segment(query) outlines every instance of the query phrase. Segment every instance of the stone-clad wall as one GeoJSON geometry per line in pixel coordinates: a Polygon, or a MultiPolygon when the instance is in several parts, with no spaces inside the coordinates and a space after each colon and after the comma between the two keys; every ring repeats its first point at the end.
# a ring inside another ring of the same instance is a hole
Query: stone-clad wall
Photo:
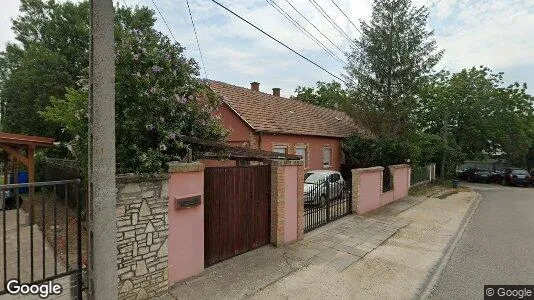
{"type": "Polygon", "coordinates": [[[142,176],[126,175],[117,177],[117,208],[116,212],[117,220],[118,273],[119,289],[119,299],[163,299],[167,292],[168,282],[167,244],[168,226],[168,176],[142,176]]]}

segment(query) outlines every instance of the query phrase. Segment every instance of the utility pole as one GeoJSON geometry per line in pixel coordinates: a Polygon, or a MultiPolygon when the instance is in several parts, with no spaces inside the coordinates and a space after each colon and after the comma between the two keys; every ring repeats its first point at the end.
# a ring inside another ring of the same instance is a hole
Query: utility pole
{"type": "Polygon", "coordinates": [[[116,214],[115,141],[115,60],[114,37],[114,13],[112,0],[90,0],[90,66],[89,77],[90,81],[89,92],[89,160],[88,165],[89,223],[89,299],[118,299],[117,280],[116,214]]]}
{"type": "Polygon", "coordinates": [[[448,121],[446,116],[443,121],[443,131],[442,136],[443,134],[443,152],[441,165],[440,167],[441,179],[445,179],[445,174],[446,166],[445,168],[447,156],[448,140],[447,132],[448,130],[448,121]]]}

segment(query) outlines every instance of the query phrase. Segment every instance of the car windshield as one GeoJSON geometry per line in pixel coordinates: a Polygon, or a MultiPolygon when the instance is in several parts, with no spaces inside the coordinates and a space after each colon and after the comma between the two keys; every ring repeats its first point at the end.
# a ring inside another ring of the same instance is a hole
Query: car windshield
{"type": "Polygon", "coordinates": [[[321,173],[315,173],[309,172],[311,173],[305,173],[304,177],[305,181],[305,183],[312,183],[310,184],[316,183],[325,179],[328,175],[329,174],[321,173]]]}
{"type": "Polygon", "coordinates": [[[529,173],[525,170],[512,170],[512,174],[517,175],[529,175],[529,173]]]}

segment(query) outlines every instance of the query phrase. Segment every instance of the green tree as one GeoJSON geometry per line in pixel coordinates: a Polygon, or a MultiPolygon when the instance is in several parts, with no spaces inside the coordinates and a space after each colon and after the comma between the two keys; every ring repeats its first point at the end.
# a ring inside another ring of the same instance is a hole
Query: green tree
{"type": "Polygon", "coordinates": [[[14,132],[50,136],[58,136],[57,128],[44,121],[38,112],[48,105],[50,97],[62,97],[65,93],[65,88],[75,86],[77,81],[86,71],[88,64],[87,52],[89,37],[88,14],[88,2],[74,3],[70,2],[58,3],[54,1],[30,0],[22,0],[18,17],[14,19],[12,28],[19,43],[15,44],[8,44],[5,51],[0,54],[0,68],[3,74],[0,78],[0,98],[2,109],[2,126],[3,130],[14,132]]]}
{"type": "Polygon", "coordinates": [[[437,73],[431,82],[422,89],[419,107],[415,114],[417,123],[422,132],[442,137],[442,146],[450,151],[448,145],[463,155],[458,155],[454,153],[444,152],[446,154],[467,159],[483,159],[498,155],[503,156],[513,163],[519,165],[526,165],[526,154],[533,141],[534,102],[532,97],[526,93],[526,85],[514,84],[506,86],[503,79],[503,73],[495,73],[489,68],[482,66],[478,68],[465,69],[455,74],[444,72],[437,73]]]}
{"type": "MultiPolygon", "coordinates": [[[[182,47],[176,43],[171,43],[168,37],[154,29],[154,12],[144,7],[133,9],[122,7],[116,11],[115,35],[116,39],[116,129],[117,169],[118,173],[141,172],[158,172],[164,170],[168,161],[181,159],[188,148],[177,140],[180,134],[212,140],[219,140],[227,133],[219,121],[212,115],[219,102],[218,97],[198,79],[198,67],[195,61],[184,57],[182,47]]],[[[64,98],[52,98],[51,104],[41,115],[47,120],[60,126],[70,133],[73,138],[69,143],[77,160],[84,166],[87,156],[87,99],[86,84],[82,84],[78,89],[70,89],[64,98]]]]}
{"type": "Polygon", "coordinates": [[[347,76],[352,100],[348,111],[365,126],[381,136],[404,136],[408,134],[412,123],[413,111],[417,106],[417,98],[421,88],[443,55],[443,51],[438,51],[433,36],[433,31],[427,29],[428,8],[424,7],[413,7],[411,0],[375,0],[372,9],[372,17],[369,22],[361,21],[362,36],[354,41],[354,46],[348,55],[347,76]]]}
{"type": "Polygon", "coordinates": [[[333,81],[329,83],[325,82],[318,81],[316,88],[310,87],[303,87],[299,86],[295,91],[297,93],[296,98],[302,101],[316,105],[329,108],[338,109],[342,109],[347,106],[349,99],[347,92],[343,88],[340,83],[333,81]]]}

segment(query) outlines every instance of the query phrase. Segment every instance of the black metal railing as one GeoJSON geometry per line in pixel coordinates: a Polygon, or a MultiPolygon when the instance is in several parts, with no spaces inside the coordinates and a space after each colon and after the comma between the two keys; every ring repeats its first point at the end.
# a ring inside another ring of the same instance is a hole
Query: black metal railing
{"type": "Polygon", "coordinates": [[[410,184],[412,185],[421,182],[430,180],[430,173],[429,166],[413,166],[411,170],[410,184]]]}
{"type": "MultiPolygon", "coordinates": [[[[67,180],[0,185],[1,203],[2,249],[1,247],[3,281],[0,287],[0,296],[7,293],[6,285],[9,280],[16,279],[19,283],[38,284],[53,281],[61,283],[63,279],[70,285],[71,277],[75,276],[76,289],[73,298],[82,299],[83,282],[82,277],[83,268],[82,261],[82,226],[81,222],[82,208],[79,192],[80,179],[67,180]],[[20,188],[27,188],[28,194],[19,193],[20,188]],[[57,196],[57,189],[62,189],[63,198],[57,196]],[[76,206],[73,210],[69,205],[72,198],[76,206]]],[[[63,286],[64,293],[69,291],[69,287],[63,286]]]]}
{"type": "Polygon", "coordinates": [[[311,184],[305,184],[304,199],[304,211],[305,233],[351,213],[351,187],[350,182],[346,182],[341,179],[336,180],[331,177],[327,177],[311,184]]]}
{"type": "Polygon", "coordinates": [[[391,170],[387,167],[386,166],[382,172],[382,193],[388,192],[392,190],[393,188],[393,177],[391,173],[391,170]]]}

